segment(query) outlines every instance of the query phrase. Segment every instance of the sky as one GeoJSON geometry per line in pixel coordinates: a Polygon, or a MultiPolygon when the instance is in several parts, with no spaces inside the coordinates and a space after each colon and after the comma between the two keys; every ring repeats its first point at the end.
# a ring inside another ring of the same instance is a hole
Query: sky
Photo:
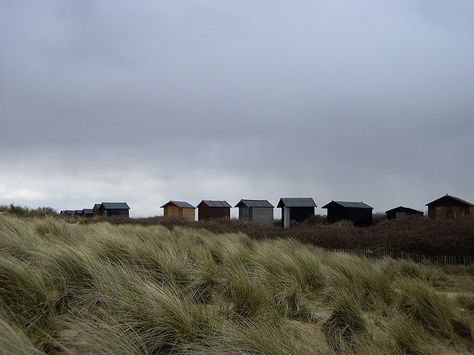
{"type": "Polygon", "coordinates": [[[242,198],[267,199],[275,205],[280,197],[314,197],[317,215],[326,213],[320,207],[332,200],[363,201],[379,212],[401,205],[426,210],[425,204],[447,193],[474,202],[474,20],[473,0],[317,0],[268,1],[256,0],[81,0],[0,0],[0,205],[12,203],[32,207],[49,206],[58,210],[88,208],[101,201],[127,201],[135,217],[162,215],[161,205],[170,200],[184,200],[196,205],[202,199],[226,200],[234,205],[242,198]]]}

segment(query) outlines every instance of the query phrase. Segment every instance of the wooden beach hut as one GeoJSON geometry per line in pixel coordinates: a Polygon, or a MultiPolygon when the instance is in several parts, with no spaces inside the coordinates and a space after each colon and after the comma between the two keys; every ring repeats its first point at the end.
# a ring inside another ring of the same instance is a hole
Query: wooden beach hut
{"type": "Polygon", "coordinates": [[[187,202],[181,201],[170,201],[160,207],[164,209],[164,218],[171,219],[181,219],[194,222],[195,220],[195,207],[187,202]]]}
{"type": "Polygon", "coordinates": [[[423,216],[424,213],[421,211],[406,207],[402,206],[398,206],[398,207],[388,210],[385,212],[387,217],[387,219],[397,219],[404,218],[408,216],[423,216]]]}
{"type": "Polygon", "coordinates": [[[447,194],[425,205],[428,206],[428,216],[433,219],[454,219],[460,217],[474,215],[474,205],[471,203],[457,197],[456,197],[447,194]]]}
{"type": "Polygon", "coordinates": [[[207,200],[203,200],[197,205],[198,213],[198,220],[200,221],[204,220],[217,219],[230,219],[230,210],[232,206],[225,201],[207,200]]]}

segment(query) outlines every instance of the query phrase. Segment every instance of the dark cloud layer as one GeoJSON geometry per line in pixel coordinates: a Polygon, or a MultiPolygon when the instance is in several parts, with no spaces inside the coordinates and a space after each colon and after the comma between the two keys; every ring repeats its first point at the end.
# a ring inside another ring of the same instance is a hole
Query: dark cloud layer
{"type": "Polygon", "coordinates": [[[470,0],[443,1],[413,0],[356,3],[349,1],[274,1],[271,6],[262,1],[52,1],[3,1],[0,16],[0,155],[0,201],[71,208],[106,199],[130,201],[136,215],[158,214],[161,201],[180,198],[196,202],[203,198],[222,198],[235,202],[242,197],[268,198],[274,202],[282,195],[314,195],[319,206],[331,199],[364,200],[380,211],[402,203],[421,209],[428,200],[448,192],[474,201],[472,186],[474,135],[474,24],[471,19],[474,5],[470,0]]]}

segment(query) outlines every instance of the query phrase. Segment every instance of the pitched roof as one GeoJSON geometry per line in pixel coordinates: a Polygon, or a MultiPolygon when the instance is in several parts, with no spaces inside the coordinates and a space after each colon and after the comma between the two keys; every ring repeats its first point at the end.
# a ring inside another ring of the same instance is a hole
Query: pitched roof
{"type": "Polygon", "coordinates": [[[450,199],[464,205],[473,206],[474,206],[473,204],[460,198],[456,197],[446,194],[446,195],[439,198],[426,204],[426,206],[428,206],[436,203],[439,202],[444,199],[450,199]]]}
{"type": "Polygon", "coordinates": [[[101,205],[102,207],[103,205],[104,209],[130,209],[130,207],[124,202],[102,202],[101,205]]]}
{"type": "Polygon", "coordinates": [[[374,208],[362,202],[358,202],[338,201],[332,201],[330,202],[324,206],[322,208],[326,209],[330,207],[330,205],[336,204],[345,208],[357,208],[368,209],[372,209],[374,208]]]}
{"type": "Polygon", "coordinates": [[[160,207],[163,208],[167,206],[172,205],[173,205],[180,208],[190,208],[195,209],[195,207],[187,202],[181,201],[170,201],[168,202],[162,206],[160,207]]]}
{"type": "Polygon", "coordinates": [[[226,201],[205,200],[203,200],[199,203],[198,207],[202,204],[204,204],[209,207],[212,208],[230,208],[233,206],[229,205],[226,201]]]}
{"type": "Polygon", "coordinates": [[[424,212],[410,208],[402,206],[398,206],[398,207],[385,211],[385,213],[396,212],[403,212],[412,213],[423,214],[424,212]]]}
{"type": "Polygon", "coordinates": [[[266,200],[255,200],[243,199],[234,207],[239,207],[244,206],[248,208],[271,208],[275,207],[268,201],[266,200]]]}
{"type": "Polygon", "coordinates": [[[314,198],[281,198],[277,206],[278,207],[317,207],[313,199],[314,198]]]}
{"type": "Polygon", "coordinates": [[[93,209],[84,209],[83,208],[82,213],[87,214],[91,214],[93,213],[93,209]]]}

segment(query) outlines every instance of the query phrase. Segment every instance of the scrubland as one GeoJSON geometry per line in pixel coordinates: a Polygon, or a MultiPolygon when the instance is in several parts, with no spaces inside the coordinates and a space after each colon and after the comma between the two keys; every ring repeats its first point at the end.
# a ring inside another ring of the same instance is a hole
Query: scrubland
{"type": "Polygon", "coordinates": [[[405,354],[474,353],[473,331],[474,311],[474,266],[444,267],[390,259],[372,260],[327,251],[289,238],[253,239],[242,233],[213,233],[205,229],[194,229],[178,226],[172,227],[101,223],[81,224],[50,217],[27,219],[0,214],[0,353],[7,354],[143,354],[166,353],[295,354],[405,354]]]}
{"type": "MultiPolygon", "coordinates": [[[[426,217],[413,216],[396,220],[388,220],[383,216],[374,214],[374,223],[371,227],[362,228],[353,226],[350,221],[342,221],[335,224],[327,224],[325,216],[315,216],[289,229],[282,229],[277,221],[272,225],[263,225],[235,220],[222,220],[191,222],[179,220],[167,220],[159,217],[131,219],[115,219],[111,222],[116,224],[161,225],[171,228],[178,226],[199,229],[204,229],[218,233],[244,233],[253,239],[284,238],[290,238],[309,244],[331,249],[368,249],[376,251],[399,252],[432,256],[474,256],[474,217],[465,217],[452,220],[433,220],[426,217]]],[[[82,223],[97,223],[97,219],[83,219],[82,223]]]]}

